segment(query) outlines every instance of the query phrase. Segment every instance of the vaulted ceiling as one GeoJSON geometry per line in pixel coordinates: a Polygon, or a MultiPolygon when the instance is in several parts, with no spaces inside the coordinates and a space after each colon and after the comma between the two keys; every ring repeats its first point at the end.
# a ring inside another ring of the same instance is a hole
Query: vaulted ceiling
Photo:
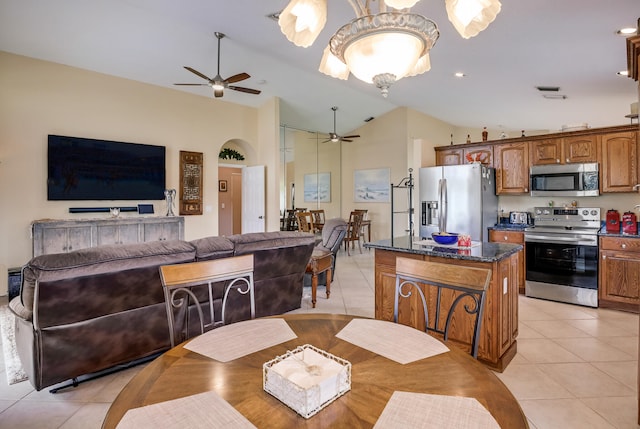
{"type": "Polygon", "coordinates": [[[266,16],[284,9],[289,0],[55,0],[0,0],[0,50],[197,94],[215,101],[208,87],[176,87],[175,82],[198,82],[198,78],[182,67],[190,66],[211,77],[216,74],[217,43],[213,32],[224,32],[221,55],[221,76],[226,77],[245,71],[252,77],[236,85],[262,90],[258,96],[227,90],[221,100],[257,107],[273,96],[281,97],[281,122],[290,127],[327,132],[333,129],[332,106],[338,106],[337,133],[344,133],[362,125],[365,118],[378,116],[399,106],[406,106],[454,125],[512,129],[559,130],[562,125],[586,123],[594,127],[629,123],[630,103],[638,100],[638,86],[633,80],[616,74],[627,67],[625,38],[615,34],[620,27],[636,26],[640,11],[639,0],[503,0],[501,12],[487,30],[468,40],[461,38],[446,17],[444,0],[422,0],[411,10],[433,20],[439,25],[440,37],[431,53],[432,70],[419,76],[403,79],[392,86],[388,98],[382,98],[378,89],[351,77],[346,81],[333,79],[317,71],[324,47],[335,30],[355,17],[346,0],[330,0],[326,26],[312,47],[303,49],[288,42],[275,21],[266,16]],[[564,99],[547,99],[535,86],[557,86],[564,99]],[[465,72],[465,78],[454,78],[455,72],[465,72]]]}

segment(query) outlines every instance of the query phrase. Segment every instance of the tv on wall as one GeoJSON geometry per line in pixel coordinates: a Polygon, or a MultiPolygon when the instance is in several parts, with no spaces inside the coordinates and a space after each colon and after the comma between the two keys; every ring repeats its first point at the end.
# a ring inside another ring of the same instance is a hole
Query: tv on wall
{"type": "Polygon", "coordinates": [[[165,180],[165,168],[166,148],[162,146],[129,143],[54,135],[48,135],[48,169],[47,188],[48,200],[164,200],[165,180]]]}

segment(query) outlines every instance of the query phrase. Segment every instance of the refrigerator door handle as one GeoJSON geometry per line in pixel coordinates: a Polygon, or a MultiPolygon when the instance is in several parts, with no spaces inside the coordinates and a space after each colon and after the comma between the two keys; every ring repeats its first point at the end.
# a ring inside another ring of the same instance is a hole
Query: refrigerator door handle
{"type": "Polygon", "coordinates": [[[439,200],[440,213],[439,218],[439,226],[440,232],[446,232],[447,207],[447,192],[446,179],[439,179],[439,188],[438,192],[439,200]]]}

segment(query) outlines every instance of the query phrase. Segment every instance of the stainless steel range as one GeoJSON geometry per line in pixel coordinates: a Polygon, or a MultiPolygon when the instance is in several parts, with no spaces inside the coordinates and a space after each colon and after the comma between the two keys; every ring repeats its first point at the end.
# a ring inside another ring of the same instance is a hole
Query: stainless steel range
{"type": "Polygon", "coordinates": [[[572,207],[568,208],[538,207],[534,209],[534,226],[525,230],[526,265],[525,295],[528,296],[593,307],[598,307],[598,292],[597,288],[598,276],[598,239],[597,234],[600,227],[600,208],[584,208],[572,207]]]}

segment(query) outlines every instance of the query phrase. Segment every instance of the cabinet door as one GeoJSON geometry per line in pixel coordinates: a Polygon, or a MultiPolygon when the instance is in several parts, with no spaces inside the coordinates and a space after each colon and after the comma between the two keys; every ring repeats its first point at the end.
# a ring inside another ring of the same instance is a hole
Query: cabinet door
{"type": "MultiPolygon", "coordinates": [[[[489,233],[489,242],[496,242],[520,244],[524,246],[524,232],[514,231],[490,230],[489,233]]],[[[526,259],[524,248],[518,255],[516,259],[517,269],[517,291],[521,294],[525,294],[525,271],[524,264],[526,259]]]]}
{"type": "Polygon", "coordinates": [[[470,163],[474,161],[480,161],[484,165],[489,167],[493,167],[493,146],[489,145],[481,145],[483,146],[467,147],[463,149],[464,163],[470,163]]]}
{"type": "Polygon", "coordinates": [[[43,254],[60,253],[64,253],[68,251],[68,233],[67,235],[68,228],[64,227],[54,227],[50,228],[42,228],[41,235],[40,246],[34,246],[34,257],[43,254]]]}
{"type": "Polygon", "coordinates": [[[521,194],[529,192],[529,157],[528,142],[512,143],[501,144],[494,146],[494,161],[496,168],[496,194],[521,194]]]}
{"type": "Polygon", "coordinates": [[[75,250],[84,249],[92,247],[91,234],[91,226],[78,226],[68,228],[67,252],[75,250]]]}
{"type": "Polygon", "coordinates": [[[139,223],[128,223],[126,224],[119,225],[118,230],[118,239],[119,239],[118,243],[121,244],[135,243],[139,242],[139,223]]]}
{"type": "Polygon", "coordinates": [[[97,238],[97,245],[103,245],[118,244],[118,226],[114,224],[104,224],[102,225],[97,225],[97,238]]]}
{"type": "Polygon", "coordinates": [[[562,141],[559,139],[547,139],[543,140],[535,141],[531,143],[531,165],[540,165],[557,164],[562,163],[562,141]]]}
{"type": "Polygon", "coordinates": [[[567,137],[563,139],[563,145],[564,163],[588,163],[597,162],[597,139],[595,135],[585,135],[583,136],[567,137]]]}
{"type": "Polygon", "coordinates": [[[640,253],[611,251],[600,251],[600,271],[599,275],[600,279],[599,290],[599,306],[613,308],[638,312],[638,305],[640,302],[640,253]]]}
{"type": "Polygon", "coordinates": [[[458,165],[463,164],[463,150],[460,148],[453,149],[441,150],[436,151],[436,166],[451,165],[458,165]]]}
{"type": "Polygon", "coordinates": [[[177,240],[181,238],[180,233],[180,223],[176,221],[169,221],[164,223],[163,232],[164,230],[164,236],[166,240],[177,240]]]}
{"type": "Polygon", "coordinates": [[[623,132],[619,133],[607,134],[600,136],[601,166],[601,175],[602,179],[601,188],[601,192],[632,192],[634,184],[635,186],[638,178],[637,157],[637,132],[623,132]]]}
{"type": "Polygon", "coordinates": [[[164,240],[164,224],[160,222],[155,222],[151,223],[145,223],[144,226],[143,240],[146,242],[151,241],[157,241],[164,240]]]}

